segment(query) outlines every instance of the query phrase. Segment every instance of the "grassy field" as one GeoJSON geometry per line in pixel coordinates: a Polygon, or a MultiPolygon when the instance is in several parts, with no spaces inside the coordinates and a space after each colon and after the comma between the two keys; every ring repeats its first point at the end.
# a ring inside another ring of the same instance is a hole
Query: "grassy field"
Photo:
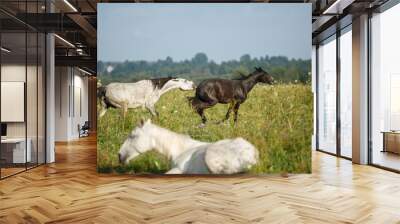
{"type": "MultiPolygon", "coordinates": [[[[221,124],[213,124],[225,117],[228,106],[220,104],[205,111],[209,122],[205,128],[197,128],[201,121],[199,117],[189,105],[186,96],[194,96],[194,91],[184,92],[177,90],[171,91],[161,97],[156,106],[160,116],[152,119],[154,123],[179,133],[185,133],[198,140],[205,141],[214,141],[241,136],[256,146],[260,153],[260,162],[251,169],[250,173],[257,174],[286,172],[293,173],[311,173],[311,147],[313,100],[310,86],[298,84],[281,84],[272,86],[265,86],[257,85],[251,92],[246,102],[240,106],[238,124],[234,125],[232,115],[229,123],[221,124]]],[[[105,116],[98,120],[98,172],[139,173],[164,173],[170,168],[170,162],[163,156],[153,151],[142,155],[127,165],[119,165],[118,160],[118,151],[127,136],[141,118],[151,118],[150,113],[143,109],[130,109],[124,120],[120,109],[109,109],[105,116]]]]}

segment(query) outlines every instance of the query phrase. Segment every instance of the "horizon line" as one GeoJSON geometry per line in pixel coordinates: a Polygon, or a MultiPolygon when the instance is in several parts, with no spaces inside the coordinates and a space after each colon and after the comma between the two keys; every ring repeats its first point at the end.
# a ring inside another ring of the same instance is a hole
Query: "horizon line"
{"type": "MultiPolygon", "coordinates": [[[[181,60],[177,60],[175,59],[171,56],[167,56],[164,58],[160,58],[156,60],[146,60],[142,59],[136,60],[130,60],[128,59],[115,61],[109,60],[102,60],[97,58],[97,62],[117,63],[130,62],[138,62],[143,61],[152,63],[156,63],[156,62],[165,60],[169,57],[171,58],[173,62],[180,62],[191,61],[191,59],[193,59],[195,55],[199,53],[204,53],[202,52],[197,52],[193,57],[181,60]]],[[[288,59],[289,60],[312,60],[311,53],[309,58],[305,58],[297,57],[299,58],[294,57],[290,57],[282,55],[274,55],[272,56],[268,55],[256,57],[252,57],[250,54],[243,54],[241,57],[245,55],[249,55],[252,61],[254,59],[259,59],[262,57],[268,56],[269,58],[276,57],[284,57],[288,59]]],[[[213,62],[217,64],[220,64],[224,62],[235,61],[240,61],[240,57],[235,59],[224,60],[219,62],[216,62],[215,60],[208,58],[207,54],[206,54],[208,61],[207,59],[208,64],[209,62],[213,62]]]]}

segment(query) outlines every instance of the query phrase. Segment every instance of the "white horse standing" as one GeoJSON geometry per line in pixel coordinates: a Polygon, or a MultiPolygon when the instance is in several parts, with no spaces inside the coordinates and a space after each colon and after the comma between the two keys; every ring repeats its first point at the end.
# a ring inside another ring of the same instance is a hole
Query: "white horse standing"
{"type": "Polygon", "coordinates": [[[158,79],[143,80],[133,83],[111,83],[104,87],[99,88],[98,98],[101,102],[102,107],[98,117],[102,117],[106,112],[108,107],[122,108],[124,116],[126,115],[128,108],[146,107],[153,115],[157,115],[155,108],[155,104],[163,94],[173,89],[179,88],[182,90],[193,90],[195,87],[194,82],[180,78],[160,78],[158,79]]]}
{"type": "Polygon", "coordinates": [[[121,147],[119,153],[119,161],[126,164],[139,155],[153,149],[166,156],[173,161],[173,168],[166,174],[232,174],[244,172],[257,163],[258,159],[258,151],[252,144],[242,138],[228,139],[222,140],[212,143],[198,141],[191,138],[187,135],[179,134],[153,124],[149,120],[142,123],[132,131],[121,147]]]}

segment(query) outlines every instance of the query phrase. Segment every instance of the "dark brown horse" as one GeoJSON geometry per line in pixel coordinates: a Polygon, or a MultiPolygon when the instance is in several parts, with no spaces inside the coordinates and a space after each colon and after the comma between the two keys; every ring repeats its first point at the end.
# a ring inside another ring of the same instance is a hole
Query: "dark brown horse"
{"type": "Polygon", "coordinates": [[[256,67],[254,72],[253,72],[246,77],[234,80],[220,79],[210,79],[202,81],[196,89],[195,97],[189,98],[191,102],[192,106],[201,117],[203,126],[207,120],[204,114],[204,110],[213,106],[218,103],[227,104],[229,103],[230,105],[226,115],[224,121],[228,120],[232,109],[234,110],[234,120],[236,124],[237,120],[238,111],[240,106],[247,98],[248,94],[258,82],[272,84],[273,80],[272,76],[270,75],[260,67],[256,67]]]}

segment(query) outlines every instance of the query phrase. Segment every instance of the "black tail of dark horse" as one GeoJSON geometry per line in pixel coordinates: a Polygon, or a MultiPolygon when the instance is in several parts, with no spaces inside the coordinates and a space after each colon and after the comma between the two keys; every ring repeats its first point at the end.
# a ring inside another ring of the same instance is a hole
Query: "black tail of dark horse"
{"type": "Polygon", "coordinates": [[[110,102],[106,96],[107,89],[106,86],[101,86],[97,88],[97,102],[100,102],[101,106],[105,109],[111,108],[115,108],[116,107],[112,104],[110,102]]]}
{"type": "Polygon", "coordinates": [[[98,86],[97,93],[97,98],[98,102],[102,102],[104,100],[106,92],[106,87],[104,86],[100,86],[99,88],[98,86]]]}
{"type": "Polygon", "coordinates": [[[198,108],[198,105],[201,103],[200,100],[196,97],[187,97],[187,98],[189,105],[190,106],[195,110],[199,109],[198,108]]]}

